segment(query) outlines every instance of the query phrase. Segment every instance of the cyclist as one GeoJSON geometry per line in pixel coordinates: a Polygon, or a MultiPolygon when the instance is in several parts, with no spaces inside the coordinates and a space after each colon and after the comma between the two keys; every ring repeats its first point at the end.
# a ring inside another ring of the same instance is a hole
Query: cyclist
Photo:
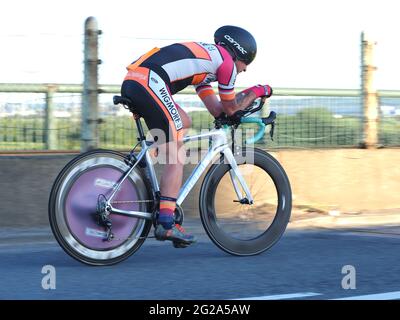
{"type": "Polygon", "coordinates": [[[237,74],[246,70],[247,66],[254,60],[257,50],[256,40],[248,31],[236,26],[224,26],[215,31],[214,38],[214,44],[196,42],[178,43],[161,48],[155,48],[142,56],[127,67],[128,71],[121,88],[121,95],[130,98],[138,111],[139,115],[143,117],[155,140],[155,130],[161,130],[162,134],[156,136],[166,141],[158,140],[159,146],[163,143],[168,161],[161,176],[160,189],[161,193],[159,213],[155,234],[156,240],[173,240],[175,247],[185,247],[195,242],[196,238],[174,222],[174,213],[176,206],[176,200],[182,184],[183,166],[185,151],[182,140],[184,133],[191,125],[191,119],[174,100],[171,96],[190,85],[194,85],[198,95],[208,110],[215,118],[224,114],[228,116],[235,116],[235,112],[245,109],[258,97],[268,97],[272,95],[272,88],[267,85],[258,85],[247,89],[235,96],[234,87],[237,74]],[[209,83],[218,81],[219,100],[209,83]]]}

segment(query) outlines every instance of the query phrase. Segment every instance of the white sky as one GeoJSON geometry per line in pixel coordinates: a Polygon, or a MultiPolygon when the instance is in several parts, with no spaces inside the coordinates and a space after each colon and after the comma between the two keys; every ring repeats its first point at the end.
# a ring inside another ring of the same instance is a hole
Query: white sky
{"type": "Polygon", "coordinates": [[[237,82],[238,87],[268,82],[272,87],[328,88],[358,88],[360,84],[360,33],[364,30],[378,43],[375,54],[375,63],[378,67],[375,86],[379,89],[400,89],[399,77],[400,71],[400,41],[399,32],[400,0],[282,0],[268,1],[205,0],[199,1],[157,0],[140,1],[58,0],[2,0],[0,7],[0,82],[81,83],[83,76],[83,25],[87,16],[95,16],[103,33],[101,37],[100,58],[105,62],[100,67],[100,84],[120,84],[125,72],[125,66],[142,54],[155,46],[163,46],[181,40],[212,42],[214,31],[223,24],[238,25],[252,32],[258,42],[258,53],[256,59],[249,67],[247,72],[239,75],[237,82]]]}

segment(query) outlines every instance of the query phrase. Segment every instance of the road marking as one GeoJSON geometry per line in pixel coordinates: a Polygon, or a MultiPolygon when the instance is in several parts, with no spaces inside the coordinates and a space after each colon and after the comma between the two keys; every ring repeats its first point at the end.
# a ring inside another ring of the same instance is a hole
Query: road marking
{"type": "Polygon", "coordinates": [[[305,297],[309,297],[321,295],[320,293],[306,292],[302,293],[285,294],[277,295],[264,296],[252,297],[242,298],[236,299],[232,299],[235,300],[274,300],[289,299],[305,297]]]}
{"type": "Polygon", "coordinates": [[[355,296],[343,298],[335,299],[330,299],[333,300],[391,300],[400,299],[400,291],[396,291],[398,292],[391,292],[376,294],[365,295],[355,296]]]}

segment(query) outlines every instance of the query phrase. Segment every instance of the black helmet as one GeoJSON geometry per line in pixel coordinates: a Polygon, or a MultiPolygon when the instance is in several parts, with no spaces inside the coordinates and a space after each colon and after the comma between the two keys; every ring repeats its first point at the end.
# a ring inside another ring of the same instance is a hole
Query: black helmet
{"type": "Polygon", "coordinates": [[[254,59],[256,55],[257,49],[257,45],[255,40],[253,36],[247,31],[239,27],[233,26],[222,26],[215,32],[214,36],[214,40],[216,44],[224,46],[229,52],[235,60],[236,59],[242,61],[247,65],[251,63],[254,59]]]}

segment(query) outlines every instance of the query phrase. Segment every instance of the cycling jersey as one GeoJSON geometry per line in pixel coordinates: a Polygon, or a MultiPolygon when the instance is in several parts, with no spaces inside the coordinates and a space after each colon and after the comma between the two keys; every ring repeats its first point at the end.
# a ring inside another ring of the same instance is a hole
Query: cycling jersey
{"type": "Polygon", "coordinates": [[[180,91],[190,85],[194,85],[198,94],[201,98],[213,93],[210,83],[218,80],[218,89],[221,100],[233,100],[235,97],[234,90],[234,86],[237,74],[236,67],[232,58],[225,48],[217,45],[198,42],[186,42],[173,44],[154,51],[149,57],[140,62],[140,66],[149,68],[159,74],[168,83],[171,93],[174,94],[180,91]]]}
{"type": "Polygon", "coordinates": [[[132,100],[138,112],[144,119],[149,129],[161,129],[167,141],[182,139],[183,129],[183,123],[178,110],[177,105],[172,96],[189,85],[194,85],[198,95],[202,98],[214,93],[210,83],[218,80],[218,89],[221,100],[235,100],[234,86],[237,74],[236,66],[232,58],[224,48],[218,45],[193,42],[179,43],[164,47],[160,49],[155,48],[144,55],[127,67],[128,71],[121,89],[121,93],[132,100]]]}

